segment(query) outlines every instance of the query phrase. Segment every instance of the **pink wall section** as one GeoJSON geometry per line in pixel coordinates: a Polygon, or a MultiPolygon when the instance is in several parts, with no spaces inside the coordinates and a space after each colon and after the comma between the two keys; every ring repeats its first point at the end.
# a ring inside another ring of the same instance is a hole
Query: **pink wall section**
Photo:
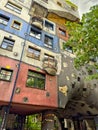
{"type": "MultiPolygon", "coordinates": [[[[24,63],[21,63],[20,71],[19,72],[18,79],[16,84],[16,88],[20,88],[20,93],[17,94],[16,92],[14,95],[13,101],[14,103],[33,105],[37,105],[44,106],[57,107],[58,105],[57,106],[58,102],[57,104],[58,99],[57,92],[57,78],[56,76],[52,76],[48,75],[45,73],[45,71],[38,69],[37,68],[24,63]],[[26,87],[26,83],[28,71],[28,69],[29,69],[41,72],[42,73],[46,74],[46,82],[45,86],[45,90],[42,90],[34,88],[30,88],[26,87]],[[24,97],[26,97],[28,98],[28,102],[25,103],[23,100],[24,97]],[[49,93],[49,96],[46,96],[47,92],[49,93]]],[[[11,82],[1,81],[0,82],[0,102],[2,101],[6,102],[4,101],[8,102],[10,98],[11,94],[15,79],[17,70],[18,69],[17,66],[18,61],[15,61],[15,60],[4,57],[0,57],[0,67],[2,67],[6,68],[6,66],[9,66],[13,71],[12,81],[11,82]]]]}
{"type": "Polygon", "coordinates": [[[16,75],[16,72],[18,68],[17,67],[18,62],[8,58],[6,58],[2,56],[0,56],[0,68],[4,67],[2,68],[8,68],[12,70],[14,70],[13,73],[12,77],[11,82],[5,81],[0,80],[0,101],[9,101],[10,99],[10,95],[11,97],[12,90],[14,83],[16,75]]]}
{"type": "Polygon", "coordinates": [[[15,85],[21,89],[20,94],[15,94],[14,99],[15,102],[22,102],[23,104],[23,98],[26,97],[28,98],[28,104],[41,105],[45,106],[49,106],[56,107],[57,105],[57,85],[56,76],[52,76],[46,75],[46,79],[45,90],[42,90],[34,88],[30,88],[26,87],[26,83],[27,77],[28,69],[37,71],[42,73],[46,73],[45,72],[32,66],[26,64],[22,64],[21,66],[21,70],[19,74],[19,79],[18,77],[17,85],[15,85]],[[49,92],[50,96],[48,96],[47,98],[46,93],[49,92]]]}

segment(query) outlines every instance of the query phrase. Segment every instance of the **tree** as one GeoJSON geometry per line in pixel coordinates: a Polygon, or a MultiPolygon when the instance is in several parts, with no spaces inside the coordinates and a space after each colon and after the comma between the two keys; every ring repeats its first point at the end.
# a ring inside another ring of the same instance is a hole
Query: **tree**
{"type": "Polygon", "coordinates": [[[31,115],[27,116],[27,122],[25,126],[27,129],[28,130],[41,130],[41,115],[39,114],[33,114],[35,115],[31,115]]]}
{"type": "MultiPolygon", "coordinates": [[[[82,19],[80,23],[72,22],[74,23],[70,22],[67,22],[66,24],[69,35],[69,40],[64,45],[64,47],[69,46],[73,47],[73,50],[76,55],[75,62],[75,66],[77,67],[84,66],[86,64],[91,63],[89,62],[93,61],[93,65],[92,66],[98,70],[98,5],[91,7],[90,12],[87,13],[83,15],[82,19]]],[[[92,78],[97,78],[98,80],[98,73],[97,73],[93,75],[92,78]]]]}

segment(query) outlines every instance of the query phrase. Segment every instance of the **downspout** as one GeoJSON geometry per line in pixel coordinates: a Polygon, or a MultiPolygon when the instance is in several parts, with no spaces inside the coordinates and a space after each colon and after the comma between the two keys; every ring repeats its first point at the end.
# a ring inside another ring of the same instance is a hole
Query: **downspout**
{"type": "MultiPolygon", "coordinates": [[[[5,130],[6,128],[7,122],[7,118],[9,114],[12,102],[14,95],[14,93],[16,86],[17,81],[19,74],[20,69],[23,56],[25,46],[27,39],[27,34],[28,36],[27,32],[25,35],[25,37],[22,50],[19,62],[18,67],[18,69],[16,75],[15,81],[13,86],[12,93],[10,99],[10,100],[7,107],[5,108],[4,113],[4,114],[1,126],[0,130],[5,130]]],[[[28,32],[31,18],[31,15],[30,18],[27,28],[27,31],[25,31],[28,32]]]]}

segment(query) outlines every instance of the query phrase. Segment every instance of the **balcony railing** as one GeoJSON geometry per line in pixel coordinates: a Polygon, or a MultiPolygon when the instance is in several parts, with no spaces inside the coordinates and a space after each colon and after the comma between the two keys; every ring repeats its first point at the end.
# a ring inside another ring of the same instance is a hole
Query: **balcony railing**
{"type": "Polygon", "coordinates": [[[43,21],[41,17],[34,16],[31,20],[31,24],[39,28],[40,29],[44,28],[43,27],[43,21]]]}
{"type": "Polygon", "coordinates": [[[53,76],[55,76],[57,72],[57,60],[56,59],[44,58],[43,61],[43,67],[45,71],[49,74],[53,76]]]}

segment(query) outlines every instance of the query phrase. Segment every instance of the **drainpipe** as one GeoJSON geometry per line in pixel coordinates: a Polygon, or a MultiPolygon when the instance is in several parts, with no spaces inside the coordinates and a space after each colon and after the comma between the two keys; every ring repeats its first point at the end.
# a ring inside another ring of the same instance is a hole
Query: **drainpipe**
{"type": "MultiPolygon", "coordinates": [[[[27,39],[27,34],[28,36],[27,32],[25,35],[25,37],[22,50],[19,62],[18,67],[18,69],[16,75],[15,81],[13,87],[12,92],[9,103],[8,104],[4,111],[4,114],[1,126],[0,130],[5,130],[6,128],[7,122],[7,118],[9,114],[12,102],[14,96],[14,92],[15,90],[18,77],[20,69],[23,56],[25,46],[27,39]]],[[[27,31],[25,31],[28,32],[31,18],[31,16],[28,24],[27,31]]]]}

